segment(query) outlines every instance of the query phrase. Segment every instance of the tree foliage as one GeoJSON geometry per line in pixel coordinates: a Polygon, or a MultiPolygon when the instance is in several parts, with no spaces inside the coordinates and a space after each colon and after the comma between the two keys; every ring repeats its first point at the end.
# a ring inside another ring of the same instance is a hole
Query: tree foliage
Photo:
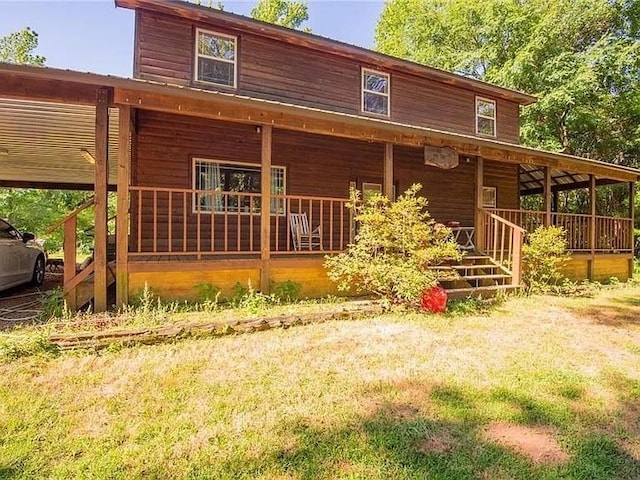
{"type": "MultiPolygon", "coordinates": [[[[252,18],[293,29],[300,29],[303,23],[309,20],[307,1],[281,0],[258,0],[257,4],[251,11],[252,18]]],[[[310,28],[304,28],[303,31],[310,32],[310,28]]]]}
{"type": "Polygon", "coordinates": [[[539,103],[523,108],[521,134],[523,143],[535,147],[593,158],[624,165],[635,165],[640,154],[640,1],[630,0],[388,0],[376,28],[375,47],[383,52],[537,95],[539,103]]]}
{"type": "MultiPolygon", "coordinates": [[[[0,189],[0,216],[8,219],[18,230],[33,232],[37,237],[46,239],[45,246],[48,251],[56,251],[62,248],[62,230],[60,229],[50,235],[43,235],[46,229],[81,204],[90,196],[90,192],[65,191],[61,190],[17,189],[0,189]]],[[[81,233],[79,240],[82,246],[88,247],[91,241],[83,232],[90,229],[93,222],[91,210],[87,210],[78,217],[78,228],[81,233]]]]}
{"type": "Polygon", "coordinates": [[[4,37],[0,38],[0,61],[19,64],[26,64],[43,66],[46,60],[44,56],[34,54],[34,50],[38,47],[38,33],[27,27],[22,30],[10,34],[4,37]]]}
{"type": "Polygon", "coordinates": [[[346,251],[326,258],[325,264],[330,278],[337,283],[340,290],[372,293],[391,301],[417,304],[423,291],[434,286],[444,275],[443,271],[426,268],[442,263],[445,259],[461,259],[458,245],[451,236],[451,230],[434,222],[427,210],[427,200],[417,194],[422,187],[416,183],[394,202],[379,194],[375,194],[363,202],[359,202],[359,193],[353,190],[350,206],[353,211],[358,230],[353,244],[349,245],[346,251]]]}

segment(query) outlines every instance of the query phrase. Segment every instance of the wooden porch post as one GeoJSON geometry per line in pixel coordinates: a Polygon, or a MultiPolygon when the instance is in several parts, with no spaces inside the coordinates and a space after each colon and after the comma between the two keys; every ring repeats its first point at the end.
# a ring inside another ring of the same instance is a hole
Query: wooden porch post
{"type": "Polygon", "coordinates": [[[629,216],[631,220],[630,231],[630,241],[631,257],[629,261],[629,278],[633,278],[634,268],[635,239],[634,237],[635,215],[635,182],[629,182],[629,216]]]}
{"type": "Polygon", "coordinates": [[[551,203],[552,199],[551,194],[551,181],[552,183],[551,168],[547,165],[544,169],[544,174],[545,178],[544,185],[544,198],[545,220],[545,226],[547,227],[551,225],[551,203]]]}
{"type": "Polygon", "coordinates": [[[129,195],[131,156],[131,107],[122,105],[119,109],[119,126],[117,184],[117,205],[116,228],[116,302],[119,307],[128,303],[128,249],[129,227],[129,195]]]}
{"type": "Polygon", "coordinates": [[[590,280],[593,280],[595,276],[595,270],[594,266],[595,260],[596,236],[596,180],[594,174],[589,174],[589,182],[590,226],[590,233],[589,237],[590,249],[590,258],[588,264],[588,275],[590,280]]]}
{"type": "Polygon", "coordinates": [[[475,221],[475,241],[476,249],[480,251],[484,250],[484,230],[482,210],[483,200],[483,186],[484,166],[483,157],[477,157],[476,162],[476,193],[475,204],[476,208],[475,221]]]}
{"type": "MultiPolygon", "coordinates": [[[[77,261],[76,257],[77,239],[77,215],[71,215],[64,224],[64,237],[63,241],[64,263],[64,269],[63,282],[65,286],[77,275],[76,265],[77,261]]],[[[65,294],[65,299],[67,303],[67,308],[73,313],[77,308],[76,289],[72,289],[69,293],[65,294]]]]}
{"type": "Polygon", "coordinates": [[[394,167],[393,148],[393,143],[385,143],[384,158],[384,167],[383,190],[383,194],[391,200],[395,200],[392,198],[393,194],[393,171],[394,167]]]}
{"type": "Polygon", "coordinates": [[[108,184],[108,140],[109,118],[108,106],[109,102],[109,91],[105,88],[100,88],[97,93],[95,135],[95,212],[94,257],[94,312],[101,312],[107,310],[107,228],[108,210],[107,206],[108,184]]]}
{"type": "Polygon", "coordinates": [[[268,294],[270,289],[270,263],[271,231],[270,227],[271,219],[270,207],[271,205],[271,175],[272,153],[272,125],[262,125],[261,163],[261,265],[260,290],[263,294],[268,294]]]}

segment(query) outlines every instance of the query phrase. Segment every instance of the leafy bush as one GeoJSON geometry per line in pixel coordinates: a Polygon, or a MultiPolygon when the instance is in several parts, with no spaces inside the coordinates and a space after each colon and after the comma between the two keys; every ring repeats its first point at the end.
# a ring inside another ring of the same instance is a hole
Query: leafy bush
{"type": "Polygon", "coordinates": [[[551,286],[556,286],[564,283],[565,278],[561,271],[570,256],[567,249],[566,231],[561,227],[551,226],[547,227],[541,226],[528,235],[528,241],[522,248],[523,260],[523,280],[530,292],[537,291],[549,291],[551,286]]]}
{"type": "Polygon", "coordinates": [[[422,185],[416,183],[394,202],[379,194],[373,195],[364,202],[360,202],[360,193],[353,189],[348,207],[353,210],[358,229],[354,243],[349,245],[346,251],[334,256],[326,256],[325,266],[329,277],[338,284],[338,288],[343,291],[354,289],[356,293],[369,292],[396,303],[417,304],[421,294],[425,289],[435,286],[440,279],[451,279],[451,273],[429,268],[450,259],[460,260],[461,256],[458,245],[451,235],[451,230],[435,222],[427,211],[428,201],[423,197],[417,195],[422,185]]]}
{"type": "Polygon", "coordinates": [[[301,284],[288,280],[280,283],[276,282],[272,282],[271,289],[272,293],[278,300],[288,302],[292,302],[298,299],[302,288],[301,284]]]}

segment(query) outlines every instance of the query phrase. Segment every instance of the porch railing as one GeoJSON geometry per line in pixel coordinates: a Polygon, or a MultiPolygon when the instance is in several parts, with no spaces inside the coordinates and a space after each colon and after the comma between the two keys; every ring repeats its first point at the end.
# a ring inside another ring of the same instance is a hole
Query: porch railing
{"type": "MultiPolygon", "coordinates": [[[[131,256],[195,256],[249,254],[259,255],[261,250],[261,193],[229,192],[131,186],[131,230],[129,250],[131,256]]],[[[270,249],[272,254],[287,254],[330,253],[344,250],[353,239],[353,221],[351,211],[345,206],[349,199],[343,198],[285,195],[272,195],[270,203],[270,249]],[[312,229],[320,227],[320,241],[301,250],[295,250],[289,219],[289,213],[305,213],[312,229]]]]}
{"type": "Polygon", "coordinates": [[[511,275],[511,283],[516,286],[520,285],[521,279],[521,252],[524,239],[525,230],[518,225],[488,210],[482,210],[482,227],[483,234],[481,238],[480,250],[511,275]]]}
{"type": "MultiPolygon", "coordinates": [[[[563,227],[567,233],[568,249],[574,252],[618,252],[623,253],[632,251],[631,240],[633,233],[633,224],[631,218],[596,216],[592,219],[591,215],[585,214],[573,214],[552,212],[549,221],[550,225],[563,227]],[[594,233],[590,232],[593,227],[594,233]]],[[[543,211],[520,210],[510,209],[489,209],[489,211],[521,227],[529,234],[537,228],[547,224],[546,218],[547,213],[543,211]]]]}

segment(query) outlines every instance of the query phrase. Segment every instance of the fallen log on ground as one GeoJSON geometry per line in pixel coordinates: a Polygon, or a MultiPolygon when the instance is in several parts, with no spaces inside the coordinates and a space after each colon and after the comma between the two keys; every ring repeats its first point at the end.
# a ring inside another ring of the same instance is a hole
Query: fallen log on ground
{"type": "Polygon", "coordinates": [[[322,322],[330,320],[347,319],[353,319],[383,312],[383,306],[377,302],[366,302],[358,301],[336,307],[320,312],[269,317],[260,319],[246,320],[222,323],[218,320],[179,323],[149,327],[104,331],[82,332],[66,334],[53,334],[48,338],[51,344],[61,350],[88,349],[101,349],[113,345],[146,344],[153,344],[179,338],[191,338],[248,333],[276,328],[287,328],[291,326],[322,322]]]}

